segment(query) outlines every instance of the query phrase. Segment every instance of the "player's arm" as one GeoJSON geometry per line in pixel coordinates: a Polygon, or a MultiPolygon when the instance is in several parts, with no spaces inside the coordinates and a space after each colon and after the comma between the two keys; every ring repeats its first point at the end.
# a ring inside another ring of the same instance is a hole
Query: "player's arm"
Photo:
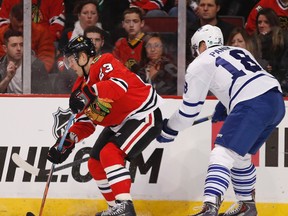
{"type": "Polygon", "coordinates": [[[157,137],[157,141],[162,142],[171,142],[175,139],[178,134],[178,132],[193,125],[194,122],[201,110],[205,100],[208,92],[211,79],[207,79],[206,78],[205,72],[200,71],[200,73],[190,72],[195,70],[191,69],[193,68],[188,68],[188,72],[185,76],[185,84],[182,104],[181,104],[179,108],[169,119],[164,120],[162,129],[161,134],[157,137]],[[201,73],[201,76],[197,75],[201,73]]]}

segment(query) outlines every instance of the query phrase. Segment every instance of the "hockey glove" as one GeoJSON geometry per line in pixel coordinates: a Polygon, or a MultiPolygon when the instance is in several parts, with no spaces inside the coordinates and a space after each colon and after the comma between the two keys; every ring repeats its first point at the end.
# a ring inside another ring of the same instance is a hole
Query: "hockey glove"
{"type": "MultiPolygon", "coordinates": [[[[58,147],[60,143],[61,137],[59,137],[56,142],[49,150],[47,157],[47,159],[51,162],[55,164],[58,164],[64,162],[68,157],[74,148],[75,146],[75,142],[70,139],[66,138],[65,139],[61,150],[59,152],[58,147]]],[[[69,137],[69,133],[68,132],[67,137],[69,137]]]]}
{"type": "Polygon", "coordinates": [[[160,135],[156,138],[157,141],[161,143],[164,142],[170,142],[174,141],[174,140],[178,134],[178,131],[176,131],[172,129],[167,126],[168,120],[169,119],[164,119],[163,124],[162,130],[160,135]]]}
{"type": "Polygon", "coordinates": [[[212,122],[215,123],[219,121],[225,121],[225,120],[227,116],[227,111],[225,106],[219,101],[215,107],[215,109],[214,113],[212,117],[212,122]]]}
{"type": "Polygon", "coordinates": [[[81,90],[79,89],[78,89],[73,92],[72,93],[69,100],[69,106],[73,113],[76,114],[82,111],[88,107],[92,102],[94,102],[97,97],[93,88],[88,86],[89,85],[84,85],[81,90]]]}

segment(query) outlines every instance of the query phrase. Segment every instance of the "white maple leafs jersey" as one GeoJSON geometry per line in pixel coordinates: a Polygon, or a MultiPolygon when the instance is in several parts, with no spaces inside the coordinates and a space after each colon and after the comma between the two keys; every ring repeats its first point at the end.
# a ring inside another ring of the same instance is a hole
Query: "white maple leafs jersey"
{"type": "Polygon", "coordinates": [[[180,106],[179,110],[174,113],[169,120],[168,125],[173,130],[180,131],[192,125],[196,117],[200,112],[209,90],[221,101],[226,108],[228,113],[240,102],[254,98],[266,92],[270,89],[277,87],[281,91],[280,83],[270,74],[265,71],[254,58],[251,53],[244,49],[236,47],[224,46],[218,46],[207,49],[202,53],[188,66],[186,75],[185,76],[185,83],[183,97],[183,102],[180,106]]]}

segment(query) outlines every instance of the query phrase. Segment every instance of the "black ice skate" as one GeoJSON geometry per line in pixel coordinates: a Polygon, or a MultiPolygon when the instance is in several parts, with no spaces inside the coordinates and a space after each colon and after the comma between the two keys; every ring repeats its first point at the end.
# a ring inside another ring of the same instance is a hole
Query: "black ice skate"
{"type": "Polygon", "coordinates": [[[132,201],[128,200],[118,201],[117,199],[116,204],[116,206],[112,207],[108,207],[110,208],[106,211],[100,212],[95,215],[98,216],[136,216],[136,213],[132,201]]]}
{"type": "Polygon", "coordinates": [[[256,206],[254,201],[239,201],[231,206],[225,213],[220,213],[219,216],[257,216],[257,211],[256,206]]]}
{"type": "MultiPolygon", "coordinates": [[[[102,212],[98,212],[94,215],[97,216],[101,216],[103,212],[104,214],[105,211],[100,211],[102,212]]],[[[108,210],[105,210],[108,211],[112,208],[112,207],[113,206],[108,206],[108,210]]]]}

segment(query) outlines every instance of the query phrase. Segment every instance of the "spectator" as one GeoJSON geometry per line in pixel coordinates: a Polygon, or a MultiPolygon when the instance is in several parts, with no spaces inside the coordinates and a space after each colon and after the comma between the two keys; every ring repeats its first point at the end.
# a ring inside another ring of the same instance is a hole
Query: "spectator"
{"type": "Polygon", "coordinates": [[[167,0],[140,0],[142,1],[136,0],[129,0],[130,4],[130,7],[136,7],[140,8],[145,16],[150,17],[157,17],[168,16],[168,15],[164,9],[165,3],[166,5],[167,0]]]}
{"type": "MultiPolygon", "coordinates": [[[[187,12],[186,16],[187,18],[187,22],[189,23],[193,23],[197,21],[198,19],[197,11],[198,5],[196,1],[190,0],[186,0],[187,6],[186,8],[187,12]]],[[[178,0],[175,0],[174,7],[173,7],[169,10],[168,15],[172,17],[178,17],[178,0]]]]}
{"type": "MultiPolygon", "coordinates": [[[[102,28],[101,24],[99,21],[99,15],[97,5],[97,1],[93,0],[83,0],[78,2],[74,9],[75,16],[76,14],[78,18],[78,19],[75,23],[73,28],[68,28],[64,30],[60,40],[59,43],[57,54],[57,62],[58,70],[62,73],[65,69],[63,61],[62,51],[66,44],[75,37],[82,35],[83,35],[84,31],[84,29],[90,26],[96,26],[100,28],[102,28]]],[[[108,33],[105,32],[105,36],[106,37],[108,42],[109,35],[108,37],[108,33]]]]}
{"type": "Polygon", "coordinates": [[[260,2],[256,4],[252,10],[251,11],[247,19],[247,22],[245,27],[247,32],[250,34],[254,33],[256,29],[256,18],[259,11],[263,8],[269,8],[273,9],[276,13],[279,19],[281,28],[285,30],[288,30],[288,0],[260,0],[260,2]]]}
{"type": "Polygon", "coordinates": [[[165,47],[163,41],[158,33],[152,33],[145,36],[144,39],[142,51],[142,58],[140,62],[140,66],[142,66],[138,72],[137,72],[143,81],[151,84],[155,88],[157,93],[161,95],[177,95],[177,66],[173,64],[167,56],[165,52],[165,47]]]}
{"type": "Polygon", "coordinates": [[[276,77],[280,83],[283,89],[283,92],[286,96],[288,89],[287,89],[288,61],[288,55],[287,51],[288,47],[288,40],[287,31],[284,31],[280,26],[280,22],[274,10],[270,8],[262,8],[258,13],[256,18],[257,32],[261,44],[261,48],[262,58],[267,61],[268,61],[268,65],[265,69],[270,73],[276,77]]]}
{"type": "MultiPolygon", "coordinates": [[[[50,73],[53,66],[55,57],[55,48],[53,43],[53,39],[50,34],[48,29],[40,25],[38,25],[32,22],[32,28],[31,26],[32,31],[31,36],[32,34],[31,43],[31,48],[35,54],[36,57],[44,63],[47,72],[50,73]]],[[[13,6],[10,12],[9,18],[10,22],[11,23],[0,28],[0,45],[4,44],[3,34],[8,30],[6,29],[10,29],[22,32],[23,34],[23,4],[21,3],[13,6]]],[[[5,55],[5,53],[2,46],[0,46],[0,57],[5,55]]]]}
{"type": "MultiPolygon", "coordinates": [[[[3,48],[6,53],[7,54],[0,59],[0,93],[8,93],[23,94],[23,69],[22,65],[23,51],[23,37],[22,33],[11,29],[8,29],[4,34],[4,43],[3,48]]],[[[51,84],[48,78],[48,73],[47,73],[43,63],[33,55],[32,56],[31,81],[31,93],[51,93],[51,84]]]]}
{"type": "MultiPolygon", "coordinates": [[[[63,73],[59,73],[55,82],[55,89],[56,93],[66,94],[71,93],[72,88],[77,78],[77,76],[73,70],[68,69],[68,70],[63,73]]],[[[104,49],[104,52],[108,52],[107,48],[104,47],[105,42],[104,36],[105,34],[103,30],[96,26],[88,26],[84,31],[84,36],[91,39],[94,45],[96,53],[96,57],[101,54],[104,49]]]]}
{"type": "MultiPolygon", "coordinates": [[[[47,0],[43,1],[39,0],[32,0],[32,21],[37,24],[39,24],[46,28],[48,28],[50,33],[51,33],[53,40],[54,41],[58,41],[60,37],[64,27],[65,18],[64,13],[64,5],[63,0],[47,0]]],[[[6,24],[9,24],[10,20],[9,19],[9,13],[13,6],[22,2],[24,2],[21,0],[3,0],[1,5],[0,16],[0,27],[6,24]]]]}
{"type": "Polygon", "coordinates": [[[101,28],[101,24],[99,21],[99,15],[97,5],[97,1],[95,0],[80,0],[75,6],[74,10],[74,14],[77,15],[78,19],[74,24],[74,28],[68,28],[64,30],[60,40],[58,49],[61,51],[66,45],[70,40],[80,35],[83,35],[84,31],[84,29],[88,27],[89,26],[97,26],[101,28]]]}
{"type": "Polygon", "coordinates": [[[227,45],[230,46],[240,47],[246,49],[257,59],[258,63],[263,67],[267,66],[267,62],[266,61],[261,59],[260,43],[257,37],[251,36],[249,35],[243,27],[235,27],[231,32],[229,36],[227,41],[227,45]]]}
{"type": "Polygon", "coordinates": [[[198,9],[199,19],[197,22],[193,23],[188,23],[187,26],[187,31],[186,54],[186,58],[187,64],[190,64],[193,59],[191,51],[191,43],[190,39],[199,28],[204,25],[209,24],[213,26],[216,26],[220,28],[223,34],[224,38],[224,43],[226,43],[230,33],[235,26],[229,23],[225,22],[220,19],[219,19],[217,15],[221,7],[220,4],[220,0],[199,0],[198,9]]]}
{"type": "Polygon", "coordinates": [[[122,26],[125,30],[128,36],[118,39],[113,50],[113,55],[118,59],[129,69],[134,72],[136,72],[139,63],[141,59],[141,53],[143,42],[144,32],[141,31],[144,26],[143,13],[139,8],[133,7],[124,11],[123,16],[122,26]]]}

